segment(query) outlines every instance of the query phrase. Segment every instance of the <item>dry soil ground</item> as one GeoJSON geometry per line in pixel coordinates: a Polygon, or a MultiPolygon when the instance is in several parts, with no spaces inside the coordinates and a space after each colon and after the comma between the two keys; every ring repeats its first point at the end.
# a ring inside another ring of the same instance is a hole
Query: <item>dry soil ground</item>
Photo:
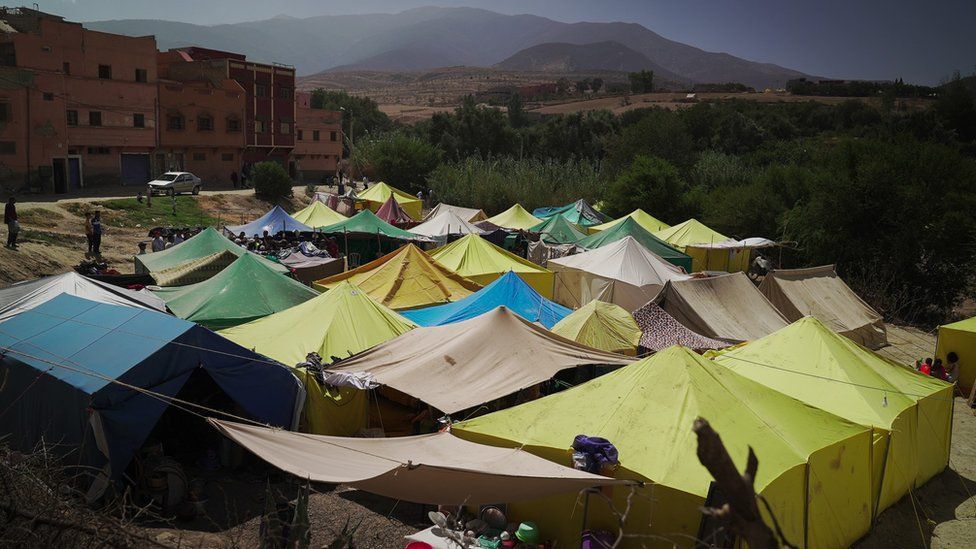
{"type": "MultiPolygon", "coordinates": [[[[976,547],[976,417],[961,398],[956,398],[950,468],[881,515],[871,533],[857,545],[862,548],[916,547],[950,549],[976,547]]],[[[23,227],[23,243],[19,252],[0,248],[0,286],[26,279],[65,272],[84,258],[83,218],[78,214],[86,207],[113,198],[132,198],[118,189],[101,190],[103,196],[51,201],[23,201],[18,207],[23,227]]],[[[319,485],[310,498],[310,513],[316,547],[333,540],[346,525],[359,526],[355,537],[360,548],[402,547],[402,536],[426,526],[422,507],[354,491],[319,485]]],[[[175,546],[212,547],[256,546],[265,486],[263,476],[248,477],[238,475],[231,478],[216,476],[211,482],[217,494],[207,506],[213,520],[200,519],[180,525],[179,529],[163,528],[149,530],[159,541],[175,546]]],[[[197,201],[207,215],[240,222],[264,213],[270,205],[255,198],[251,190],[205,192],[197,201]]],[[[145,240],[149,227],[114,227],[109,213],[102,256],[120,272],[132,272],[132,257],[140,240],[145,240]]],[[[889,326],[890,346],[881,353],[905,364],[933,352],[935,335],[912,328],[889,326]]],[[[305,203],[304,188],[295,187],[296,198],[285,206],[291,211],[305,203]]],[[[283,479],[275,486],[285,493],[294,490],[294,484],[283,479]]],[[[166,225],[166,215],[152,221],[166,225]]]]}

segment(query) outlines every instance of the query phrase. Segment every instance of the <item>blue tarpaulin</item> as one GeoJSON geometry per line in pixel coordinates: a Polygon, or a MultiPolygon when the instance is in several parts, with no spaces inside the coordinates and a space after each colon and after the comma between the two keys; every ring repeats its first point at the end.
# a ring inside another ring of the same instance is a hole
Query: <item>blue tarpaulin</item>
{"type": "Polygon", "coordinates": [[[269,235],[275,235],[280,232],[285,231],[306,231],[311,233],[314,229],[294,219],[283,209],[278,205],[261,217],[249,223],[242,225],[228,225],[223,229],[235,236],[244,231],[246,237],[258,237],[263,236],[263,231],[268,231],[269,235]]]}
{"type": "Polygon", "coordinates": [[[107,445],[112,477],[119,477],[169,404],[164,398],[154,397],[129,386],[171,397],[177,394],[196,369],[201,368],[253,420],[290,429],[304,390],[289,369],[235,344],[199,325],[158,312],[99,303],[64,294],[0,324],[0,378],[6,377],[6,383],[0,385],[0,402],[9,403],[9,409],[0,418],[0,436],[10,435],[12,444],[29,450],[42,439],[82,453],[80,461],[91,464],[94,446],[89,420],[96,413],[107,445]]]}
{"type": "Polygon", "coordinates": [[[549,329],[573,310],[544,298],[512,271],[508,271],[493,282],[470,296],[455,302],[426,308],[400,312],[401,314],[421,326],[439,326],[473,318],[500,306],[504,306],[531,322],[538,322],[549,329]]]}

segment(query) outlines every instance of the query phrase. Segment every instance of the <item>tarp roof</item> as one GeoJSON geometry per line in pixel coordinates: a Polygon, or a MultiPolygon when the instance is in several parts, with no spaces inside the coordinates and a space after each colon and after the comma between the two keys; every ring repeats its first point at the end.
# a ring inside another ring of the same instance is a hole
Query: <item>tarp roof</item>
{"type": "MultiPolygon", "coordinates": [[[[113,476],[119,476],[168,405],[164,402],[118,384],[114,380],[174,397],[195,370],[205,371],[252,419],[291,429],[302,388],[290,371],[191,322],[150,310],[97,303],[69,295],[61,295],[0,325],[0,347],[5,349],[1,363],[11,374],[0,394],[1,401],[18,404],[0,419],[0,432],[11,433],[30,448],[42,437],[66,445],[82,445],[88,429],[90,411],[98,415],[107,440],[113,476]]],[[[95,448],[94,441],[88,441],[88,450],[95,448]]]]}
{"type": "Polygon", "coordinates": [[[539,224],[542,220],[535,217],[519,204],[515,204],[507,210],[487,219],[487,221],[504,228],[513,229],[528,230],[532,227],[539,224]]]}
{"type": "Polygon", "coordinates": [[[447,245],[430,252],[431,257],[455,272],[481,285],[486,285],[508,271],[514,271],[543,296],[549,299],[552,295],[553,283],[552,272],[501,248],[476,235],[467,235],[447,245]]]}
{"type": "Polygon", "coordinates": [[[377,211],[392,195],[399,204],[414,220],[418,220],[422,218],[423,201],[401,190],[391,186],[382,181],[371,185],[368,188],[357,195],[358,200],[366,200],[371,211],[377,211]]]}
{"type": "Polygon", "coordinates": [[[322,202],[318,200],[313,200],[310,205],[296,212],[292,217],[297,221],[313,228],[319,228],[335,224],[344,221],[346,217],[332,209],[322,202]]]}
{"type": "Polygon", "coordinates": [[[391,195],[376,212],[377,217],[391,224],[399,224],[414,223],[416,220],[406,213],[406,211],[400,206],[395,197],[391,195]]]}
{"type": "Polygon", "coordinates": [[[814,316],[835,331],[850,338],[860,344],[876,350],[887,345],[886,329],[883,318],[838,277],[833,265],[805,269],[777,270],[768,272],[759,287],[760,292],[791,322],[809,315],[814,316]]]}
{"type": "Polygon", "coordinates": [[[269,211],[259,218],[249,223],[242,225],[227,225],[223,228],[226,232],[236,235],[242,232],[248,237],[261,237],[266,230],[271,236],[283,231],[289,232],[296,231],[313,231],[312,227],[300,222],[293,218],[282,208],[276,205],[269,211]]]}
{"type": "Polygon", "coordinates": [[[628,218],[632,218],[646,230],[652,233],[669,228],[671,226],[652,216],[643,210],[638,208],[625,216],[599,225],[591,226],[587,229],[591,234],[608,229],[622,222],[628,218]]]}
{"type": "Polygon", "coordinates": [[[616,304],[629,311],[633,311],[654,298],[669,280],[686,280],[691,278],[679,268],[649,251],[630,235],[610,244],[578,254],[548,260],[549,269],[555,273],[554,300],[570,307],[578,307],[592,300],[596,299],[616,304]]]}
{"type": "Polygon", "coordinates": [[[471,295],[479,290],[481,286],[451,271],[431,258],[413,244],[409,244],[393,252],[353,270],[314,282],[315,288],[325,292],[342,281],[347,280],[381,303],[396,310],[435,305],[456,301],[471,295]]]}
{"type": "Polygon", "coordinates": [[[395,438],[348,438],[296,433],[211,419],[212,423],[225,435],[272,465],[302,479],[335,484],[346,484],[361,490],[405,501],[430,504],[475,504],[517,501],[561,493],[575,492],[592,486],[618,484],[622,482],[556,464],[518,449],[504,449],[467,442],[447,432],[395,438]]]}
{"type": "MultiPolygon", "coordinates": [[[[192,260],[201,258],[227,249],[238,256],[250,253],[224,236],[214,228],[208,227],[200,233],[173,247],[159,252],[134,256],[136,274],[146,274],[159,271],[192,260]]],[[[277,271],[284,273],[288,272],[288,268],[260,257],[277,271]]]]}
{"type": "Polygon", "coordinates": [[[354,216],[338,223],[319,229],[325,233],[345,233],[365,235],[378,235],[401,240],[425,240],[426,238],[396,227],[380,219],[371,210],[363,210],[354,216]]]}
{"type": "Polygon", "coordinates": [[[629,312],[617,305],[597,300],[593,300],[564,318],[552,328],[553,333],[587,346],[606,351],[634,356],[641,337],[641,330],[629,312]]]}
{"type": "Polygon", "coordinates": [[[582,229],[568,221],[566,218],[560,215],[554,215],[541,223],[530,228],[530,232],[540,233],[540,239],[549,244],[567,244],[574,243],[586,236],[582,229]]]}
{"type": "MultiPolygon", "coordinates": [[[[221,250],[209,255],[194,259],[157,271],[152,271],[150,275],[157,285],[162,287],[181,286],[203,282],[214,276],[238,259],[238,255],[229,250],[221,250]]],[[[240,256],[252,255],[257,258],[262,256],[247,253],[240,256]]]]}
{"type": "Polygon", "coordinates": [[[607,229],[591,235],[577,242],[578,246],[589,249],[595,249],[617,241],[628,236],[633,237],[645,248],[669,262],[690,272],[692,268],[692,261],[691,257],[672,247],[646,230],[632,218],[625,218],[623,221],[607,229]]]}
{"type": "Polygon", "coordinates": [[[444,203],[440,203],[431,210],[424,219],[424,221],[429,220],[446,211],[452,211],[459,217],[467,222],[474,223],[486,220],[488,217],[482,209],[471,208],[449,205],[444,203]]]}
{"type": "Polygon", "coordinates": [[[650,302],[633,312],[633,316],[642,333],[640,341],[640,346],[652,351],[659,351],[674,345],[678,345],[699,351],[728,347],[730,343],[700,335],[685,327],[654,302],[650,302]]]}
{"type": "MultiPolygon", "coordinates": [[[[455,424],[452,432],[470,441],[506,447],[523,447],[536,455],[564,455],[577,434],[606,438],[616,446],[620,457],[619,476],[637,475],[666,487],[705,499],[713,478],[696,457],[698,442],[692,427],[696,418],[706,418],[720,436],[738,470],[743,469],[751,447],[761,459],[755,482],[756,491],[764,494],[790,538],[808,546],[847,546],[870,528],[870,431],[824,411],[812,408],[706,359],[685,348],[672,347],[643,360],[567,390],[522,405],[455,424]]],[[[674,531],[677,522],[668,521],[669,491],[654,492],[662,500],[653,515],[665,532],[674,531]]],[[[698,505],[686,510],[698,525],[698,505]]]]}
{"type": "Polygon", "coordinates": [[[71,272],[22,282],[0,289],[0,321],[6,320],[22,312],[33,308],[62,294],[67,294],[97,302],[109,304],[155,310],[166,312],[166,302],[148,292],[130,290],[87,278],[71,270],[71,272]]]}
{"type": "Polygon", "coordinates": [[[555,334],[526,320],[504,307],[498,307],[488,312],[467,320],[441,326],[418,328],[339,364],[334,370],[349,373],[366,373],[377,383],[388,386],[421,400],[448,414],[481,405],[550,379],[561,370],[587,364],[627,365],[633,360],[624,356],[592,348],[555,334]]]}
{"type": "Polygon", "coordinates": [[[317,296],[318,292],[301,283],[273,270],[252,255],[244,255],[222,271],[206,281],[186,286],[155,289],[154,293],[165,301],[170,310],[178,317],[195,322],[214,330],[236,326],[289,308],[317,296]]]}
{"type": "Polygon", "coordinates": [[[729,240],[728,237],[708,227],[696,219],[693,218],[674,226],[657,231],[653,234],[658,238],[680,249],[693,244],[714,244],[729,240]]]}
{"type": "Polygon", "coordinates": [[[416,234],[433,238],[441,237],[445,239],[448,235],[467,234],[482,234],[486,231],[477,227],[472,223],[462,218],[455,212],[451,210],[442,210],[437,216],[428,216],[424,222],[411,228],[410,231],[416,234]]]}
{"type": "Polygon", "coordinates": [[[587,227],[600,224],[609,221],[609,217],[595,209],[589,203],[582,199],[569,204],[557,207],[549,207],[539,208],[533,211],[531,215],[544,220],[556,216],[560,216],[572,223],[582,227],[587,227]]]}
{"type": "Polygon", "coordinates": [[[530,321],[538,322],[549,329],[572,311],[543,297],[514,272],[508,271],[489,285],[468,297],[453,303],[403,312],[404,316],[422,326],[434,326],[453,323],[469,319],[485,313],[502,305],[530,321]]]}
{"type": "Polygon", "coordinates": [[[668,313],[692,331],[708,337],[738,342],[758,339],[786,326],[788,322],[755,287],[744,273],[736,273],[719,276],[668,282],[655,301],[668,313]]]}
{"type": "Polygon", "coordinates": [[[413,323],[368,296],[365,292],[344,280],[327,292],[296,306],[252,322],[220,331],[221,335],[291,367],[305,360],[308,353],[316,352],[328,363],[331,357],[345,358],[388,340],[415,327],[413,323]]]}
{"type": "Polygon", "coordinates": [[[875,434],[875,490],[878,512],[894,503],[914,486],[919,486],[946,467],[949,457],[953,404],[953,386],[882,357],[838,334],[814,317],[806,317],[768,336],[739,347],[717,353],[714,360],[722,366],[786,395],[859,424],[884,429],[875,434]]]}

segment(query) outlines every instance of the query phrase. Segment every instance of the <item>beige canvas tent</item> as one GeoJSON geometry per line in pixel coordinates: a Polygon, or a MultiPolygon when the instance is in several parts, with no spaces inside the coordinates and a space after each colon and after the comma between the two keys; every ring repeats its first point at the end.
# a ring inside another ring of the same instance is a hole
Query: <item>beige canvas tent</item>
{"type": "Polygon", "coordinates": [[[352,374],[365,374],[377,384],[388,386],[421,400],[445,413],[449,414],[485,403],[548,380],[561,370],[585,364],[626,365],[634,360],[625,356],[588,347],[552,333],[526,320],[503,306],[471,319],[447,325],[415,329],[339,364],[328,371],[352,374]]]}
{"type": "Polygon", "coordinates": [[[700,335],[737,342],[758,339],[786,326],[786,320],[755,287],[744,273],[735,273],[713,277],[669,282],[654,301],[686,327],[700,335]]]}
{"type": "Polygon", "coordinates": [[[219,431],[267,462],[304,480],[353,486],[358,489],[401,500],[427,504],[492,503],[517,501],[554,494],[573,493],[594,486],[626,483],[566,467],[533,455],[523,450],[499,448],[466,441],[446,432],[397,438],[350,438],[312,435],[212,419],[210,421],[219,431]]]}
{"type": "Polygon", "coordinates": [[[885,325],[881,315],[860,298],[837,274],[833,265],[801,269],[775,270],[768,273],[759,287],[760,292],[791,322],[799,320],[811,314],[833,330],[868,348],[877,349],[888,345],[885,325]]]}
{"type": "Polygon", "coordinates": [[[569,307],[577,308],[593,300],[598,300],[618,305],[629,312],[635,310],[655,297],[668,281],[688,280],[690,276],[645,248],[634,237],[628,236],[611,244],[587,252],[549,260],[548,268],[555,273],[554,298],[556,302],[569,307]]]}
{"type": "Polygon", "coordinates": [[[436,217],[442,213],[449,211],[454,213],[459,217],[464,220],[471,223],[476,223],[488,219],[488,217],[482,209],[471,208],[449,205],[444,203],[440,203],[428,212],[422,221],[427,221],[436,217]]]}
{"type": "Polygon", "coordinates": [[[449,235],[484,234],[486,231],[477,227],[471,222],[464,219],[455,212],[451,210],[445,210],[435,216],[428,216],[424,222],[411,228],[410,231],[417,234],[441,241],[445,241],[449,235]]]}

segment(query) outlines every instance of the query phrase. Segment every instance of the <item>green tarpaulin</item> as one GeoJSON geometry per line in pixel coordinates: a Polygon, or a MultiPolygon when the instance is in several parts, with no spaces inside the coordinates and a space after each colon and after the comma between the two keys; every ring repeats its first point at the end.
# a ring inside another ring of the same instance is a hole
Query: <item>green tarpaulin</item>
{"type": "Polygon", "coordinates": [[[683,268],[690,273],[692,269],[692,260],[690,256],[675,249],[643,228],[634,218],[627,218],[621,222],[607,229],[588,236],[578,241],[576,245],[588,249],[595,249],[617,241],[628,236],[632,237],[647,249],[670,263],[683,268]]]}
{"type": "MultiPolygon", "coordinates": [[[[215,228],[208,228],[184,242],[165,250],[148,254],[134,256],[135,272],[139,274],[148,274],[152,272],[156,272],[185,263],[185,262],[205,257],[221,251],[227,250],[239,256],[250,253],[221,234],[215,228]]],[[[259,258],[260,261],[264,262],[278,272],[285,273],[289,272],[287,267],[259,258]]]]}
{"type": "Polygon", "coordinates": [[[541,240],[548,244],[569,244],[574,243],[587,236],[577,225],[570,222],[564,217],[560,215],[554,215],[547,220],[531,228],[530,232],[540,233],[541,240]]]}
{"type": "Polygon", "coordinates": [[[167,302],[167,307],[177,316],[216,330],[232,327],[290,308],[317,296],[318,292],[274,270],[254,254],[245,254],[219,273],[206,281],[181,287],[161,288],[152,292],[167,302]]]}

